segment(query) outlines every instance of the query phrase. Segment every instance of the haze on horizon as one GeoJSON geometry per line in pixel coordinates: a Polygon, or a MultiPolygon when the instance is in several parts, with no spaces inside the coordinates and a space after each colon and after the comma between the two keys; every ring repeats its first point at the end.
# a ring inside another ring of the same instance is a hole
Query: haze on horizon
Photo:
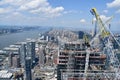
{"type": "Polygon", "coordinates": [[[111,29],[114,30],[118,30],[120,23],[120,17],[119,19],[120,13],[120,0],[83,0],[0,0],[0,25],[24,25],[33,26],[37,25],[42,26],[52,26],[61,27],[59,26],[68,27],[72,27],[85,29],[89,29],[94,28],[94,24],[93,26],[92,23],[93,16],[90,12],[90,9],[94,7],[97,8],[98,11],[100,15],[103,20],[104,21],[108,20],[111,16],[115,16],[114,17],[111,22],[111,29]]]}

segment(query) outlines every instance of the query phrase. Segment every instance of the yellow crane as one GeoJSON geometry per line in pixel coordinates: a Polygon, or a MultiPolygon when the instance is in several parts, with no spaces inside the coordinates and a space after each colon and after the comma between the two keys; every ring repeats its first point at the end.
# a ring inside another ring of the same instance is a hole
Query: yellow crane
{"type": "MultiPolygon", "coordinates": [[[[107,42],[105,44],[107,45],[105,45],[107,56],[109,56],[110,65],[115,72],[115,76],[114,80],[120,80],[120,63],[116,54],[113,47],[113,43],[111,42],[110,37],[114,37],[112,38],[118,43],[116,44],[120,45],[119,43],[114,36],[114,35],[109,29],[105,29],[107,28],[106,25],[113,17],[113,16],[108,20],[104,23],[102,21],[99,14],[97,12],[96,8],[93,8],[91,11],[92,14],[95,15],[96,20],[99,28],[99,33],[95,35],[97,36],[95,38],[99,36],[100,34],[102,37],[103,38],[109,37],[107,38],[107,42]],[[112,36],[109,36],[110,35],[112,36]]],[[[94,38],[93,37],[92,41],[96,40],[94,38]]],[[[110,77],[108,75],[105,76],[110,77]]]]}
{"type": "Polygon", "coordinates": [[[102,21],[99,14],[98,13],[96,9],[97,8],[92,8],[91,12],[94,16],[95,15],[96,20],[98,24],[100,30],[100,34],[102,37],[106,37],[110,35],[110,32],[108,31],[107,30],[104,23],[102,21]]]}

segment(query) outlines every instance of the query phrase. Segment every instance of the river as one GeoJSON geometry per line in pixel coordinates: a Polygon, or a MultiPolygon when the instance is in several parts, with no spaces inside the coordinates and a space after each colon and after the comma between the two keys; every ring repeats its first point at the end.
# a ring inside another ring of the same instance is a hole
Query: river
{"type": "Polygon", "coordinates": [[[8,47],[8,46],[17,42],[21,42],[26,40],[28,38],[35,39],[39,37],[39,33],[42,33],[48,30],[32,30],[30,31],[25,31],[17,33],[8,34],[2,35],[0,37],[0,49],[3,49],[4,47],[8,47]]]}

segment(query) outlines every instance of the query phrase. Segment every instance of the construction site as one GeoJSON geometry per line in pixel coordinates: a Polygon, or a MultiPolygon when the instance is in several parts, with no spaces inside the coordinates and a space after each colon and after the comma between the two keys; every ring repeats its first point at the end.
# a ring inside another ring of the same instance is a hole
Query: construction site
{"type": "MultiPolygon", "coordinates": [[[[114,44],[116,44],[120,47],[119,42],[111,31],[110,28],[110,23],[109,23],[113,17],[112,17],[108,20],[105,22],[102,21],[99,14],[95,8],[94,8],[90,11],[95,18],[96,20],[94,21],[95,25],[95,29],[94,33],[92,37],[88,36],[88,34],[84,33],[83,38],[84,39],[74,40],[66,39],[64,36],[64,39],[60,37],[58,38],[59,44],[58,54],[57,59],[57,80],[120,80],[120,64],[119,59],[117,55],[116,49],[114,48],[114,44]]],[[[74,36],[72,39],[75,38],[74,36]]]]}

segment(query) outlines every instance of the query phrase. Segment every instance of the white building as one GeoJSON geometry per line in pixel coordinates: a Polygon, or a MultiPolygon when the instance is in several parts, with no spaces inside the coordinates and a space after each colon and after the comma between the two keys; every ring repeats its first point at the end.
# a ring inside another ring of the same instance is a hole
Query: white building
{"type": "Polygon", "coordinates": [[[13,80],[13,74],[9,72],[6,70],[1,70],[0,73],[0,80],[13,80]]]}

